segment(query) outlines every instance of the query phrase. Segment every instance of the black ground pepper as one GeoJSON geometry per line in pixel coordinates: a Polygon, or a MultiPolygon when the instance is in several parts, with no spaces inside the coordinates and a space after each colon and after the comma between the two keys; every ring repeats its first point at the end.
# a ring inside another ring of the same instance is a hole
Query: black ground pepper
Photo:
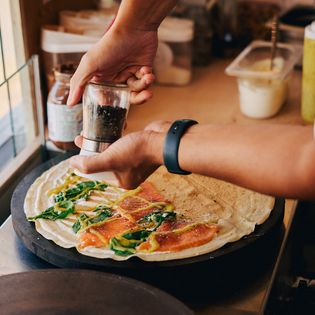
{"type": "MultiPolygon", "coordinates": [[[[117,140],[122,136],[122,132],[125,124],[127,109],[125,108],[109,106],[104,106],[98,105],[95,112],[87,115],[90,119],[86,129],[88,129],[84,133],[88,139],[102,142],[111,143],[115,142],[117,140]]],[[[96,107],[92,106],[87,106],[89,111],[94,111],[96,107]]]]}

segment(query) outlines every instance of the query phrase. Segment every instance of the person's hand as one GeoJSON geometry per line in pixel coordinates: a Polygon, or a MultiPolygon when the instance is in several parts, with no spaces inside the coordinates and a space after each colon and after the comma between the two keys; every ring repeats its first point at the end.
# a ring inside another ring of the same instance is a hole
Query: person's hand
{"type": "Polygon", "coordinates": [[[152,72],[152,67],[157,47],[157,32],[154,30],[134,30],[127,31],[118,29],[113,26],[107,32],[100,41],[83,56],[77,69],[70,82],[70,93],[67,104],[70,106],[75,105],[81,98],[86,84],[91,80],[98,82],[110,82],[123,83],[127,82],[131,90],[131,104],[140,104],[151,98],[152,94],[147,88],[153,83],[154,79],[152,72]]]}
{"type": "MultiPolygon", "coordinates": [[[[163,163],[163,144],[166,132],[170,126],[170,122],[158,121],[150,124],[142,131],[129,134],[123,137],[114,143],[102,153],[94,156],[75,156],[70,159],[71,166],[83,173],[91,173],[107,171],[111,171],[115,173],[121,187],[128,189],[135,188],[141,183],[163,163]]],[[[75,141],[77,146],[81,147],[82,141],[82,136],[78,136],[75,141]]]]}

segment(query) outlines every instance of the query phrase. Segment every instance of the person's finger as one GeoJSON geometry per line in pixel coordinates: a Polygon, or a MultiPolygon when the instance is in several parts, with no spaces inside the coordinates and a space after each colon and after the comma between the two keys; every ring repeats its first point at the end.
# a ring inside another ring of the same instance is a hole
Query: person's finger
{"type": "Polygon", "coordinates": [[[82,58],[78,67],[71,79],[70,82],[70,91],[67,103],[68,106],[73,106],[79,102],[81,98],[84,91],[85,86],[88,82],[93,76],[94,69],[93,68],[93,64],[90,56],[87,52],[82,58]]]}
{"type": "Polygon", "coordinates": [[[138,79],[134,76],[130,77],[127,81],[127,83],[130,89],[135,92],[139,92],[146,89],[147,88],[153,83],[155,78],[153,74],[152,73],[144,75],[141,79],[138,79]]]}
{"type": "Polygon", "coordinates": [[[146,66],[144,66],[140,68],[135,74],[135,76],[139,79],[141,79],[145,74],[149,74],[152,73],[152,67],[146,66]]]}
{"type": "Polygon", "coordinates": [[[118,72],[116,76],[113,78],[114,82],[121,83],[127,82],[127,80],[131,77],[133,77],[135,73],[136,73],[139,68],[139,66],[135,66],[137,65],[133,66],[129,66],[125,68],[118,72]]]}
{"type": "Polygon", "coordinates": [[[139,92],[131,92],[130,99],[130,103],[135,105],[139,105],[144,103],[150,99],[153,95],[152,91],[148,90],[144,90],[144,91],[137,93],[139,92]]]}
{"type": "Polygon", "coordinates": [[[105,156],[101,154],[97,155],[91,156],[83,156],[77,155],[70,158],[70,164],[73,168],[77,169],[81,172],[86,174],[100,172],[110,170],[110,159],[105,156]]]}
{"type": "Polygon", "coordinates": [[[161,132],[167,132],[169,129],[172,123],[168,121],[160,120],[156,121],[154,121],[147,125],[144,130],[148,131],[161,132]]]}
{"type": "Polygon", "coordinates": [[[78,136],[75,138],[75,145],[80,148],[81,148],[83,139],[82,135],[78,136]]]}

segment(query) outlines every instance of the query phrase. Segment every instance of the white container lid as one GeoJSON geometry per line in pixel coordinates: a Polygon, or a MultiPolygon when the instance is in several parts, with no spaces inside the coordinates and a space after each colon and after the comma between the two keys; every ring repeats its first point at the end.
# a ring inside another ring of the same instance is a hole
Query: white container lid
{"type": "Polygon", "coordinates": [[[309,38],[310,39],[315,40],[315,21],[312,22],[312,23],[305,28],[305,38],[309,38]]]}
{"type": "Polygon", "coordinates": [[[82,11],[68,11],[66,10],[59,13],[60,25],[67,27],[68,26],[72,26],[80,28],[89,27],[97,27],[105,31],[116,15],[112,14],[107,14],[101,11],[90,10],[82,11]]]}
{"type": "Polygon", "coordinates": [[[83,35],[68,33],[63,32],[44,27],[41,33],[41,47],[43,51],[51,53],[83,53],[87,51],[97,42],[99,38],[97,37],[83,36],[83,35]]]}
{"type": "Polygon", "coordinates": [[[302,52],[301,47],[296,46],[288,44],[280,43],[277,44],[277,53],[276,57],[283,58],[284,63],[280,72],[278,68],[268,71],[259,71],[251,69],[251,65],[260,60],[270,58],[271,54],[271,42],[257,40],[249,44],[238,56],[225,70],[227,75],[239,77],[244,78],[263,79],[270,80],[281,80],[285,78],[288,73],[292,70],[294,66],[301,56],[302,52]]]}
{"type": "Polygon", "coordinates": [[[171,17],[166,17],[161,24],[158,30],[158,37],[160,41],[171,42],[188,42],[192,40],[193,39],[194,31],[194,23],[192,20],[186,19],[182,19],[171,17]]]}

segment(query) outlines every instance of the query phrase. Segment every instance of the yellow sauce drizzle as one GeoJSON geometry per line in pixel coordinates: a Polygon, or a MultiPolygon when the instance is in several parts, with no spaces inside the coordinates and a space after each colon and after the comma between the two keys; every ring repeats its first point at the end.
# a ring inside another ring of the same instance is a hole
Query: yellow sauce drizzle
{"type": "Polygon", "coordinates": [[[91,227],[89,231],[93,234],[96,235],[105,246],[109,245],[108,244],[108,241],[104,238],[102,234],[92,228],[91,227]]]}
{"type": "Polygon", "coordinates": [[[66,189],[69,188],[70,185],[73,185],[77,183],[81,178],[80,176],[76,175],[72,175],[72,173],[65,178],[64,183],[48,191],[48,193],[47,193],[49,197],[55,194],[57,194],[66,189]]]}
{"type": "Polygon", "coordinates": [[[131,190],[130,190],[122,194],[114,203],[115,204],[117,204],[123,201],[125,198],[136,195],[136,194],[142,190],[142,189],[140,186],[135,189],[131,190]]]}

